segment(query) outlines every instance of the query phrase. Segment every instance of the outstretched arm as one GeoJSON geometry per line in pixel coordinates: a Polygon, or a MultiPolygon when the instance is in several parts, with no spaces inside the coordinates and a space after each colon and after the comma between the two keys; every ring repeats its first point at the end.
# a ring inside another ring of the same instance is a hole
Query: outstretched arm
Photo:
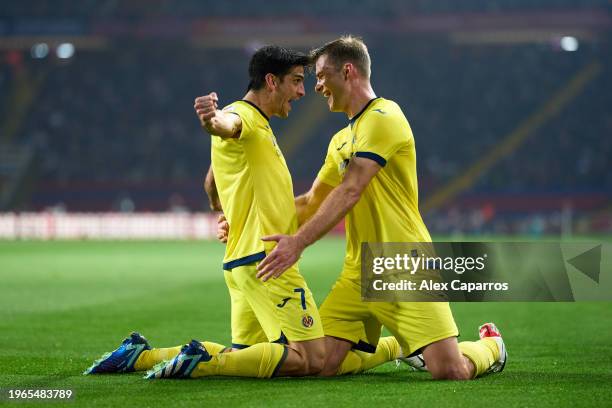
{"type": "Polygon", "coordinates": [[[225,138],[239,138],[242,128],[242,122],[240,116],[229,112],[218,110],[218,98],[216,92],[211,92],[210,94],[196,98],[194,104],[194,108],[202,126],[208,133],[225,138]]]}
{"type": "Polygon", "coordinates": [[[290,267],[296,263],[305,248],[315,242],[336,225],[353,207],[358,201],[372,178],[377,174],[381,167],[378,163],[366,158],[353,157],[347,169],[342,183],[330,192],[314,215],[301,227],[296,234],[291,236],[283,235],[275,235],[262,238],[266,241],[277,241],[278,243],[274,250],[259,264],[257,276],[265,281],[273,277],[277,277],[290,267]]]}

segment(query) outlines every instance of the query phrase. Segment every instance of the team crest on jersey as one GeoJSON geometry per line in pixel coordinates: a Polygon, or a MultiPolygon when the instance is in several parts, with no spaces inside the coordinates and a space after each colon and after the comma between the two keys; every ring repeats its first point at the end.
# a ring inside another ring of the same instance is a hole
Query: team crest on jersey
{"type": "Polygon", "coordinates": [[[309,328],[313,326],[314,322],[314,320],[312,316],[308,315],[304,315],[302,318],[302,324],[305,328],[309,328]]]}

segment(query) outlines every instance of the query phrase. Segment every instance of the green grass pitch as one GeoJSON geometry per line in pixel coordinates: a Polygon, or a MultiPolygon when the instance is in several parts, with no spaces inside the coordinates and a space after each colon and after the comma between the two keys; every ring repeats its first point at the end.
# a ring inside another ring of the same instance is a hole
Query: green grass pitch
{"type": "MultiPolygon", "coordinates": [[[[335,378],[279,379],[267,380],[224,378],[189,380],[144,381],[139,373],[125,375],[81,376],[82,371],[104,352],[114,349],[131,330],[138,330],[147,337],[153,346],[174,346],[194,338],[230,343],[229,301],[220,266],[224,246],[214,242],[4,242],[0,246],[0,388],[70,388],[75,390],[74,406],[221,406],[236,407],[259,406],[324,407],[504,406],[610,406],[612,398],[612,308],[610,303],[517,303],[453,304],[453,311],[464,340],[475,339],[477,326],[484,321],[495,321],[502,331],[509,351],[509,363],[503,373],[468,382],[432,382],[427,373],[416,373],[389,363],[365,374],[335,378]]],[[[322,301],[339,272],[344,252],[343,240],[326,239],[309,249],[304,255],[301,268],[318,302],[322,301]]],[[[25,406],[4,400],[0,405],[25,406]]]]}

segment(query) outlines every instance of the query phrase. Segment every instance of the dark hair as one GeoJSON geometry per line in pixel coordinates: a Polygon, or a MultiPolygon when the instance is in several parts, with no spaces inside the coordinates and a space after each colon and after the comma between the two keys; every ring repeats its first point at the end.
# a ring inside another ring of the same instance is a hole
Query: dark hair
{"type": "Polygon", "coordinates": [[[310,57],[303,53],[282,47],[273,45],[269,45],[258,49],[252,57],[249,64],[249,72],[250,80],[248,90],[258,90],[263,88],[265,84],[265,76],[269,73],[281,78],[289,72],[295,66],[306,66],[310,65],[310,57]]]}
{"type": "Polygon", "coordinates": [[[370,78],[371,68],[371,62],[367,47],[361,38],[348,35],[339,38],[311,51],[310,56],[313,63],[316,63],[317,59],[324,55],[328,55],[328,61],[339,69],[347,62],[354,64],[358,71],[367,78],[370,78]]]}

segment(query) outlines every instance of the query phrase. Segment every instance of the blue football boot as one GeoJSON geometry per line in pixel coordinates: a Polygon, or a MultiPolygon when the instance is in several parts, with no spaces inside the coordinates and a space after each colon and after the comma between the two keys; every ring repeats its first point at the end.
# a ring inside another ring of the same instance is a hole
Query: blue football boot
{"type": "Polygon", "coordinates": [[[157,364],[153,369],[149,370],[144,378],[147,379],[180,378],[190,378],[193,371],[200,362],[205,362],[210,361],[212,357],[198,340],[192,340],[190,343],[183,346],[180,353],[174,358],[170,360],[157,364]]]}
{"type": "Polygon", "coordinates": [[[125,339],[117,349],[109,353],[105,353],[102,357],[95,361],[91,367],[84,371],[83,375],[109,373],[120,373],[133,372],[135,363],[142,352],[151,349],[146,339],[137,332],[132,332],[129,337],[125,339]]]}

